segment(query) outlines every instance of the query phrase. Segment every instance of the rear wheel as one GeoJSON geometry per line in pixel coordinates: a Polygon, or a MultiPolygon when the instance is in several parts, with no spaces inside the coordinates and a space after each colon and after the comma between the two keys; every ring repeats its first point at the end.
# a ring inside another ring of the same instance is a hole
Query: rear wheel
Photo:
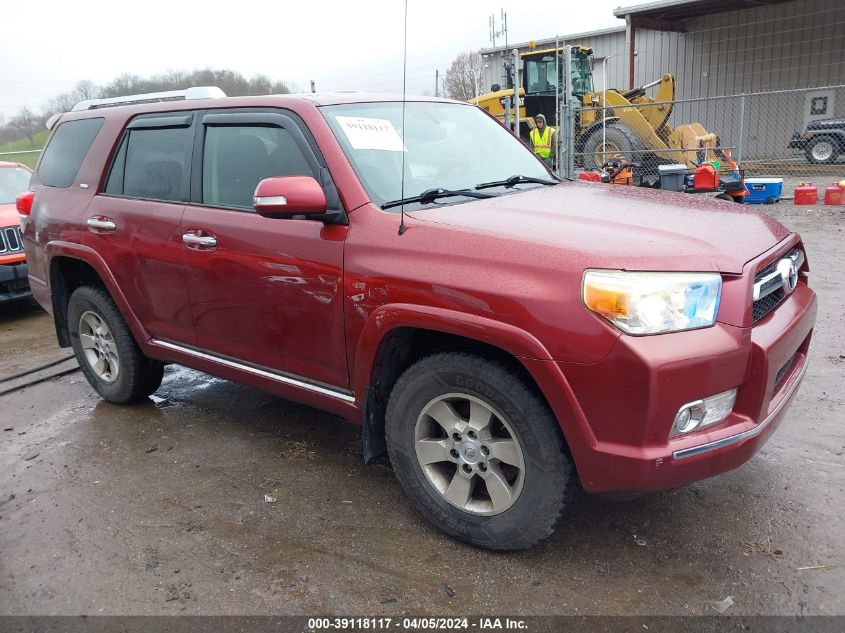
{"type": "Polygon", "coordinates": [[[612,157],[617,154],[621,155],[629,162],[639,162],[643,149],[641,142],[631,130],[624,125],[616,124],[605,127],[604,133],[601,126],[592,131],[585,141],[583,149],[583,165],[585,169],[599,168],[612,157]]]}
{"type": "Polygon", "coordinates": [[[386,418],[388,451],[397,477],[418,511],[437,527],[456,538],[480,547],[498,550],[527,549],[551,534],[559,520],[574,476],[558,424],[545,402],[514,371],[495,361],[460,353],[440,353],[422,359],[405,371],[391,393],[386,418]]]}
{"type": "Polygon", "coordinates": [[[157,390],[161,383],[163,375],[163,364],[143,355],[122,316],[106,291],[96,287],[82,286],[72,293],[68,306],[68,327],[74,353],[82,371],[91,385],[105,400],[118,404],[126,404],[142,400],[157,390]]]}
{"type": "Polygon", "coordinates": [[[839,150],[838,143],[834,138],[823,136],[812,138],[808,145],[806,151],[806,157],[809,162],[815,164],[827,164],[834,163],[838,156],[839,150]]]}

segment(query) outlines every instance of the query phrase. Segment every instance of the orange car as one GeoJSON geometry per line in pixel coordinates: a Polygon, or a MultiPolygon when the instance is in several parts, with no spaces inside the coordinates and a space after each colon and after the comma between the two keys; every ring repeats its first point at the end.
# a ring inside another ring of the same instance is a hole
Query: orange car
{"type": "Polygon", "coordinates": [[[28,190],[32,170],[20,163],[0,162],[0,303],[31,295],[28,280],[28,270],[21,237],[19,218],[15,203],[17,194],[28,190]]]}

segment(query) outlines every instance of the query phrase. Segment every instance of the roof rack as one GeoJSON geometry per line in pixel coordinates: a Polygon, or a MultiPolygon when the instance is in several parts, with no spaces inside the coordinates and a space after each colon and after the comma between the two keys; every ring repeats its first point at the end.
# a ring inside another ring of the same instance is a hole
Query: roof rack
{"type": "Polygon", "coordinates": [[[226,97],[226,95],[220,88],[211,86],[194,87],[183,90],[167,91],[98,99],[91,99],[78,102],[71,111],[78,111],[132,104],[153,103],[158,102],[216,98],[226,97]]]}

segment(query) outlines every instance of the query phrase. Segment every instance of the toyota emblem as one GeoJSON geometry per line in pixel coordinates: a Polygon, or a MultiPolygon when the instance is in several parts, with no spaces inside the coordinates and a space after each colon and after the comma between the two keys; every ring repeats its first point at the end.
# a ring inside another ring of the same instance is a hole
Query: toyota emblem
{"type": "Polygon", "coordinates": [[[794,260],[790,258],[784,258],[778,262],[777,269],[778,273],[780,274],[782,286],[785,294],[791,293],[796,287],[798,279],[798,268],[794,260]]]}

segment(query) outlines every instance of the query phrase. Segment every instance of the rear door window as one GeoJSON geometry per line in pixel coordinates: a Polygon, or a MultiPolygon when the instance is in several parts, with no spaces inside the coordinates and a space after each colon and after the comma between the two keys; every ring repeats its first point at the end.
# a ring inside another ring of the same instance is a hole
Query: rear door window
{"type": "Polygon", "coordinates": [[[46,149],[39,165],[38,172],[42,184],[47,186],[65,188],[70,186],[75,180],[80,167],[97,134],[103,125],[104,118],[89,118],[61,123],[53,135],[46,149]]]}
{"type": "Polygon", "coordinates": [[[288,130],[280,126],[210,126],[206,128],[203,156],[202,200],[204,204],[243,209],[252,209],[253,197],[257,185],[263,179],[276,176],[314,175],[305,156],[288,130]]]}
{"type": "Polygon", "coordinates": [[[168,120],[163,118],[148,119],[150,127],[145,127],[145,121],[141,119],[132,122],[121,143],[106,184],[105,193],[135,198],[177,202],[186,199],[188,168],[190,163],[189,150],[192,132],[190,115],[181,115],[168,120]]]}

